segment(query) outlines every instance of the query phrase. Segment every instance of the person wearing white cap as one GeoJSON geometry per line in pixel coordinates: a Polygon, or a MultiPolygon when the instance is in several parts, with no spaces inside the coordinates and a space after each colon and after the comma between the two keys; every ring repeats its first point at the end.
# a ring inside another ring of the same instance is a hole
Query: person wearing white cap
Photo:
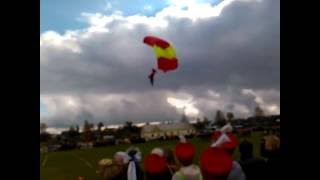
{"type": "Polygon", "coordinates": [[[114,159],[115,164],[124,167],[123,176],[123,178],[121,179],[128,180],[142,180],[143,178],[143,173],[139,165],[139,161],[141,161],[141,153],[139,149],[137,148],[130,148],[126,151],[128,152],[122,152],[120,151],[115,154],[114,159]]]}

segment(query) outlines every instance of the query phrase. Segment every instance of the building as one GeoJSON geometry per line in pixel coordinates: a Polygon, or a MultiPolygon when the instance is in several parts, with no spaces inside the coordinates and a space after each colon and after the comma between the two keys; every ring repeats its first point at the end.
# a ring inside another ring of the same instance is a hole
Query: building
{"type": "Polygon", "coordinates": [[[172,137],[176,136],[183,135],[185,136],[194,134],[196,131],[193,125],[190,124],[186,122],[179,122],[179,123],[159,124],[155,125],[151,125],[149,124],[144,126],[141,131],[141,138],[145,138],[143,139],[148,140],[163,138],[172,137]]]}

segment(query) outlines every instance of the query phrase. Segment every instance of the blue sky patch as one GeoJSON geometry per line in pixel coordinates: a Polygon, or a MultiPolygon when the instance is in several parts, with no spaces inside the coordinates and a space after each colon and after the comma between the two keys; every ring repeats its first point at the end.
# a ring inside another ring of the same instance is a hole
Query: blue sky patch
{"type": "Polygon", "coordinates": [[[41,115],[43,112],[44,114],[49,112],[48,111],[48,110],[46,105],[40,101],[40,111],[41,115]]]}
{"type": "MultiPolygon", "coordinates": [[[[45,31],[52,30],[63,33],[67,30],[82,29],[87,27],[86,22],[80,21],[78,20],[83,12],[92,13],[112,14],[115,11],[121,11],[124,16],[128,16],[136,14],[144,15],[149,16],[154,16],[158,12],[169,5],[169,0],[134,0],[136,1],[128,0],[67,0],[69,1],[61,0],[41,0],[40,9],[40,31],[41,33],[45,31]]],[[[199,0],[196,2],[208,2],[212,4],[217,4],[223,0],[199,0]]]]}

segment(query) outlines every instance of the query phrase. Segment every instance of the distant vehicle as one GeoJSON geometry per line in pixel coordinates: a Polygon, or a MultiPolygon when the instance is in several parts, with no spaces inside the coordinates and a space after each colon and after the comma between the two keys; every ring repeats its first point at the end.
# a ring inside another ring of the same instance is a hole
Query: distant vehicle
{"type": "Polygon", "coordinates": [[[243,125],[234,125],[233,127],[236,129],[244,128],[243,127],[243,125]]]}
{"type": "Polygon", "coordinates": [[[61,145],[57,144],[53,144],[55,145],[49,145],[48,148],[48,152],[53,152],[58,151],[61,147],[61,145]]]}
{"type": "Polygon", "coordinates": [[[214,123],[211,123],[205,127],[205,130],[212,132],[213,132],[218,129],[220,128],[218,126],[213,124],[214,123]]]}
{"type": "Polygon", "coordinates": [[[103,135],[103,140],[114,140],[116,138],[112,135],[105,135],[104,137],[103,135]]]}

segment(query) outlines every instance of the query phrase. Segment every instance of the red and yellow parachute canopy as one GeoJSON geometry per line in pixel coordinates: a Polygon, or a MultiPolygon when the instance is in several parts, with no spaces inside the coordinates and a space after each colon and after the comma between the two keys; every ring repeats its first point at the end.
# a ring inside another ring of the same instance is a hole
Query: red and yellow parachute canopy
{"type": "Polygon", "coordinates": [[[178,59],[177,59],[175,51],[172,45],[166,41],[157,37],[151,36],[146,36],[143,41],[146,44],[152,47],[157,58],[158,69],[162,70],[164,72],[171,71],[169,70],[174,70],[178,68],[178,59]]]}

